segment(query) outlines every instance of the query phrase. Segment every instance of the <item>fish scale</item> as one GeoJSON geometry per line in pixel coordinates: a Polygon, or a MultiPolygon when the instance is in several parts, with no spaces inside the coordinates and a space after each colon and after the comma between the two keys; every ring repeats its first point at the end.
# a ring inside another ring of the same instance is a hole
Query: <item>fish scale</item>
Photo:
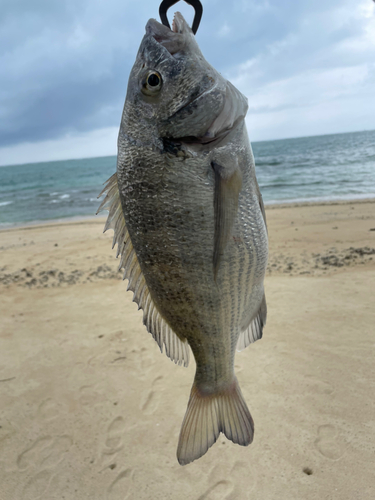
{"type": "Polygon", "coordinates": [[[187,365],[191,347],[196,363],[196,374],[180,435],[177,453],[179,463],[184,465],[202,456],[222,432],[235,443],[248,446],[253,438],[254,424],[239,387],[234,371],[236,347],[243,348],[261,337],[266,318],[266,307],[263,284],[268,248],[264,209],[255,174],[254,162],[244,120],[248,104],[243,95],[206,62],[189,27],[181,15],[177,13],[171,30],[153,20],[149,20],[130,78],[119,134],[117,172],[109,181],[105,189],[107,196],[101,207],[109,209],[110,213],[106,228],[111,227],[115,229],[114,242],[118,247],[125,278],[129,280],[128,288],[134,292],[134,299],[144,311],[143,322],[161,349],[177,363],[187,365]]]}

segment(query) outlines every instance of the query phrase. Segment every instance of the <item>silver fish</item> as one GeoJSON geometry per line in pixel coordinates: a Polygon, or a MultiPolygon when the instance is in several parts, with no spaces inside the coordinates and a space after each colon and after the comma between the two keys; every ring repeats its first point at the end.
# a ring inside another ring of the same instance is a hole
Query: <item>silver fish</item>
{"type": "Polygon", "coordinates": [[[129,282],[128,288],[134,292],[134,300],[143,310],[143,322],[158,344],[175,363],[188,365],[190,347],[196,362],[196,373],[179,439],[177,457],[180,464],[187,464],[200,457],[214,444],[221,432],[235,443],[245,446],[252,442],[254,429],[253,421],[242,395],[234,371],[235,353],[261,337],[266,318],[266,305],[263,282],[267,263],[268,245],[264,207],[255,174],[254,161],[244,120],[247,110],[247,99],[205,60],[190,28],[180,13],[176,13],[171,30],[153,19],[149,20],[130,76],[118,140],[117,172],[109,179],[103,192],[106,196],[99,210],[105,208],[110,211],[104,230],[114,228],[113,246],[118,243],[117,256],[121,254],[120,266],[129,282]]]}

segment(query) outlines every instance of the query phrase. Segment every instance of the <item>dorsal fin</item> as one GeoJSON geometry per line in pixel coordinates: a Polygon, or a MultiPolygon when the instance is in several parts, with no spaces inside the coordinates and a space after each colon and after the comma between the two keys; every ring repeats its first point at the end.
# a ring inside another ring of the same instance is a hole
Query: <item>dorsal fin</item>
{"type": "Polygon", "coordinates": [[[114,234],[112,248],[117,244],[116,258],[121,255],[119,269],[124,269],[124,275],[123,279],[128,279],[128,285],[127,289],[134,292],[133,300],[138,304],[139,309],[143,309],[143,321],[148,331],[153,337],[158,344],[161,351],[165,348],[166,355],[177,364],[181,365],[188,366],[190,350],[187,341],[182,341],[169,326],[158,310],[152,299],[145,279],[140,266],[127,229],[122,209],[117,180],[117,175],[115,172],[108,180],[105,187],[99,196],[106,195],[99,208],[97,213],[105,209],[110,211],[104,228],[104,232],[110,228],[114,230],[114,234]]]}

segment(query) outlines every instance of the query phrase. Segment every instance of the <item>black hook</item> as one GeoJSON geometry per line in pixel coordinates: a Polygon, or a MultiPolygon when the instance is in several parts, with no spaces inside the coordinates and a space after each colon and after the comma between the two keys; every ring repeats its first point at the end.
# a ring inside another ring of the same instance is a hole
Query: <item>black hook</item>
{"type": "MultiPolygon", "coordinates": [[[[192,6],[195,10],[195,14],[192,26],[192,30],[195,35],[197,31],[201,20],[203,9],[200,0],[185,0],[185,2],[192,6]]],[[[166,26],[171,29],[167,16],[167,10],[172,6],[180,0],[163,0],[159,8],[159,13],[162,24],[166,26]]]]}

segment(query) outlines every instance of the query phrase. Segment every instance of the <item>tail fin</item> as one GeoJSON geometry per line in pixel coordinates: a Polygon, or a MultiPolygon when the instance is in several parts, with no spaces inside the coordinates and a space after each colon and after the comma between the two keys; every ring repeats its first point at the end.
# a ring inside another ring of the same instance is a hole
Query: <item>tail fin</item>
{"type": "Polygon", "coordinates": [[[177,457],[180,464],[185,465],[203,456],[216,441],[221,431],[227,438],[240,445],[247,446],[253,441],[254,423],[243,397],[236,378],[232,384],[225,389],[213,394],[206,395],[201,393],[194,382],[183,423],[181,428],[177,452],[177,457]]]}

